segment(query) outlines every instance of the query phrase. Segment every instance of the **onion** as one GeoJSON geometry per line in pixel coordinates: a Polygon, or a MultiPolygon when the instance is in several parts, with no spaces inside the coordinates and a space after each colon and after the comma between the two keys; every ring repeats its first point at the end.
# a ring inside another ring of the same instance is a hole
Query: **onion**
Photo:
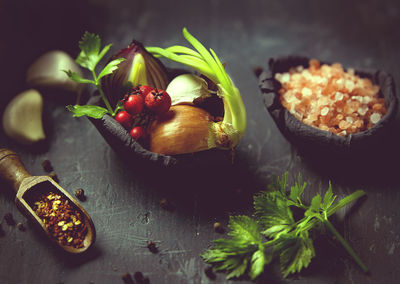
{"type": "Polygon", "coordinates": [[[172,155],[190,153],[206,150],[215,147],[215,138],[212,125],[213,121],[213,117],[206,111],[200,108],[188,105],[177,105],[171,107],[169,111],[159,117],[151,123],[148,129],[149,137],[149,150],[156,153],[168,155],[172,155]]]}
{"type": "MultiPolygon", "coordinates": [[[[159,47],[145,47],[148,51],[156,57],[164,57],[193,68],[216,85],[217,89],[217,94],[222,100],[224,107],[224,116],[222,121],[214,122],[211,115],[206,111],[196,107],[185,105],[176,105],[171,108],[171,112],[161,117],[149,127],[150,143],[150,151],[170,155],[187,153],[200,151],[217,147],[228,150],[236,146],[245,133],[246,127],[246,112],[240,92],[226,72],[224,66],[212,49],[208,50],[184,28],[183,34],[187,41],[193,46],[195,50],[182,46],[173,46],[164,49],[159,47]]],[[[194,103],[194,98],[201,97],[205,84],[198,80],[192,80],[196,77],[180,77],[175,87],[171,86],[176,92],[171,95],[183,103],[194,103]],[[186,94],[191,89],[194,94],[186,94]]]]}

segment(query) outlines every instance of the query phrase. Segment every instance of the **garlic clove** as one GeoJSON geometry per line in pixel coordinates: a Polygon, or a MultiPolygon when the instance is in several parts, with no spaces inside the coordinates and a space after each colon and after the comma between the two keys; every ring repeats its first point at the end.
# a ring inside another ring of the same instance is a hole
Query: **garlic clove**
{"type": "Polygon", "coordinates": [[[203,99],[211,96],[208,86],[207,82],[202,78],[198,76],[191,74],[184,74],[176,77],[170,82],[166,90],[166,92],[170,95],[171,99],[171,105],[185,104],[194,105],[196,99],[203,99]]]}
{"type": "Polygon", "coordinates": [[[77,91],[81,88],[81,84],[69,79],[68,75],[62,70],[70,70],[77,73],[82,76],[82,71],[71,56],[63,51],[55,50],[46,53],[39,57],[28,69],[26,77],[26,80],[29,85],[33,87],[47,87],[60,89],[73,92],[77,91]]]}
{"type": "Polygon", "coordinates": [[[28,145],[32,144],[45,139],[45,134],[43,128],[42,121],[43,99],[41,94],[37,91],[33,89],[30,89],[19,94],[12,99],[7,106],[3,114],[3,118],[2,122],[5,133],[8,136],[21,144],[28,145]]]}

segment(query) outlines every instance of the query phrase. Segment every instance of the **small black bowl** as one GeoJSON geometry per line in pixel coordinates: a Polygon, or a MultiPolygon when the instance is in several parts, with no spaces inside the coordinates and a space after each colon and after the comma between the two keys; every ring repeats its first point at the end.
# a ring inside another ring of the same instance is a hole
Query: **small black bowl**
{"type": "MultiPolygon", "coordinates": [[[[122,126],[112,117],[107,114],[100,119],[89,118],[89,121],[93,124],[109,145],[122,160],[129,165],[142,167],[175,170],[183,170],[192,171],[193,169],[200,170],[200,169],[213,170],[226,166],[231,165],[233,159],[231,151],[224,150],[215,148],[208,150],[192,153],[176,155],[171,156],[155,153],[148,150],[130,136],[127,130],[122,126]]],[[[215,115],[219,114],[223,108],[222,102],[215,102],[212,98],[208,101],[203,102],[202,106],[212,114],[215,115]]],[[[167,69],[170,80],[179,75],[189,73],[186,69],[167,69]]],[[[101,99],[97,92],[94,92],[87,104],[98,105],[102,105],[101,99]]]]}
{"type": "Polygon", "coordinates": [[[384,98],[387,112],[378,123],[368,130],[345,136],[340,136],[330,132],[321,130],[305,124],[296,118],[281,104],[278,91],[281,87],[280,83],[274,79],[276,73],[288,72],[291,67],[295,67],[300,65],[305,68],[309,67],[309,58],[300,56],[287,56],[285,57],[273,58],[269,60],[269,69],[262,71],[259,75],[259,87],[263,95],[264,104],[282,134],[295,146],[301,151],[318,154],[321,153],[333,155],[343,155],[358,154],[368,150],[371,151],[373,147],[377,146],[390,136],[390,132],[393,131],[392,125],[395,119],[398,103],[395,91],[395,84],[392,76],[382,71],[366,70],[355,70],[356,74],[362,77],[371,79],[374,84],[379,85],[380,89],[380,96],[384,98]]]}

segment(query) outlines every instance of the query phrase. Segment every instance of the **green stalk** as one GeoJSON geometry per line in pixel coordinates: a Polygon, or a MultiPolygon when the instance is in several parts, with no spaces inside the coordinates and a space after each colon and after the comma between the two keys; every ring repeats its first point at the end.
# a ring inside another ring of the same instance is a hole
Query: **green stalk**
{"type": "MultiPolygon", "coordinates": [[[[146,47],[147,51],[158,57],[162,56],[174,61],[188,66],[196,70],[207,77],[217,85],[218,89],[218,95],[223,99],[225,113],[223,121],[214,126],[215,131],[221,131],[230,138],[230,147],[234,147],[244,135],[247,123],[246,112],[241,96],[240,92],[227,74],[223,65],[213,50],[208,51],[205,47],[184,28],[183,33],[185,38],[196,50],[181,46],[174,46],[164,49],[157,47],[146,47]]],[[[224,147],[228,147],[225,145],[218,145],[224,147]]]]}
{"type": "Polygon", "coordinates": [[[324,224],[328,227],[335,237],[336,237],[346,250],[353,258],[356,262],[361,268],[365,273],[368,272],[368,268],[367,267],[356,254],[349,244],[346,241],[335,228],[330,222],[328,219],[324,219],[324,224]]]}

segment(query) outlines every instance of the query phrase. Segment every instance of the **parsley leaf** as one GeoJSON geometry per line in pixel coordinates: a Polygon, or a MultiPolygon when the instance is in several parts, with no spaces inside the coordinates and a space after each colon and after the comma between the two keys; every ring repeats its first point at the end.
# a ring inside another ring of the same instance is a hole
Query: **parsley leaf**
{"type": "Polygon", "coordinates": [[[106,108],[103,108],[85,105],[86,106],[74,106],[68,105],[67,109],[73,112],[74,116],[87,116],[98,119],[103,117],[106,112],[114,116],[119,109],[118,105],[115,110],[113,110],[101,87],[101,83],[100,79],[105,76],[110,74],[116,70],[121,62],[125,60],[124,58],[119,58],[111,61],[102,69],[98,75],[95,73],[96,66],[110,49],[113,44],[108,44],[101,50],[101,40],[99,36],[86,31],[79,43],[80,52],[76,60],[79,65],[91,71],[93,78],[93,80],[83,78],[78,74],[69,70],[64,71],[71,80],[81,83],[91,84],[95,85],[101,96],[106,108]]]}
{"type": "Polygon", "coordinates": [[[228,234],[230,239],[221,238],[214,241],[214,247],[206,251],[201,255],[206,262],[212,264],[216,271],[226,271],[228,279],[246,274],[252,279],[257,278],[264,270],[265,266],[271,262],[274,257],[279,258],[283,277],[299,272],[304,268],[308,267],[315,254],[312,237],[308,233],[312,230],[319,230],[321,224],[327,227],[364,271],[369,270],[358,257],[350,246],[329,221],[328,218],[338,210],[356,200],[365,194],[363,190],[358,190],[335,203],[337,197],[333,194],[331,182],[323,197],[319,194],[315,195],[307,207],[301,198],[307,184],[302,182],[301,175],[287,193],[288,172],[281,177],[276,178],[271,187],[273,191],[262,191],[254,195],[254,218],[246,216],[231,216],[228,225],[230,230],[228,234]],[[293,220],[292,205],[304,210],[304,217],[297,221],[293,220]]]}
{"type": "Polygon", "coordinates": [[[308,267],[312,259],[315,255],[315,253],[312,239],[309,237],[307,231],[299,235],[294,234],[290,234],[284,235],[279,238],[279,243],[275,247],[275,251],[279,253],[279,258],[283,277],[286,277],[290,274],[294,273],[299,272],[304,268],[308,267]]]}
{"type": "Polygon", "coordinates": [[[81,105],[83,106],[77,105],[73,106],[69,104],[66,108],[73,113],[73,116],[76,117],[86,116],[97,119],[101,119],[107,112],[108,114],[108,110],[102,107],[93,105],[81,105]]]}
{"type": "Polygon", "coordinates": [[[257,193],[254,197],[254,201],[255,215],[261,227],[265,229],[261,232],[266,236],[271,238],[275,238],[290,231],[295,224],[294,219],[292,213],[290,209],[287,205],[287,201],[280,191],[268,192],[264,192],[257,193]]]}
{"type": "Polygon", "coordinates": [[[269,257],[264,254],[264,247],[262,243],[262,237],[260,233],[259,226],[253,219],[247,216],[231,216],[229,222],[228,226],[230,230],[228,234],[232,239],[220,239],[214,240],[215,247],[208,250],[201,255],[206,262],[215,264],[213,268],[217,271],[227,271],[231,272],[227,276],[228,279],[243,275],[249,266],[249,275],[251,279],[255,278],[264,270],[264,266],[272,260],[272,257],[269,257]]]}

